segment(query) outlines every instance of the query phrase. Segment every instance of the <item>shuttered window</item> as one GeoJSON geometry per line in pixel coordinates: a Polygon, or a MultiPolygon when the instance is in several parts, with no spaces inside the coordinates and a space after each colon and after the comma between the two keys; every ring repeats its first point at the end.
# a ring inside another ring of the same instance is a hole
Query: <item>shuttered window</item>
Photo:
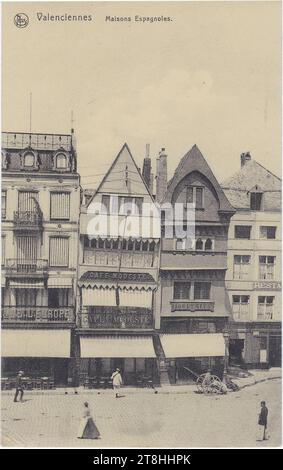
{"type": "Polygon", "coordinates": [[[36,237],[30,236],[20,236],[18,237],[17,238],[17,257],[18,263],[23,263],[27,261],[36,261],[38,256],[38,241],[36,237]]]}
{"type": "Polygon", "coordinates": [[[69,193],[61,192],[57,192],[55,193],[51,193],[51,213],[50,218],[53,219],[64,219],[69,220],[70,216],[70,195],[69,193]]]}
{"type": "Polygon", "coordinates": [[[69,239],[65,237],[50,237],[49,256],[49,265],[55,267],[67,267],[69,264],[69,239]]]}
{"type": "Polygon", "coordinates": [[[31,192],[25,191],[20,191],[18,195],[18,210],[24,212],[28,211],[29,212],[34,211],[38,206],[38,192],[32,191],[31,192]]]}
{"type": "Polygon", "coordinates": [[[3,266],[5,263],[5,249],[6,241],[6,237],[2,235],[1,238],[1,265],[3,266]]]}

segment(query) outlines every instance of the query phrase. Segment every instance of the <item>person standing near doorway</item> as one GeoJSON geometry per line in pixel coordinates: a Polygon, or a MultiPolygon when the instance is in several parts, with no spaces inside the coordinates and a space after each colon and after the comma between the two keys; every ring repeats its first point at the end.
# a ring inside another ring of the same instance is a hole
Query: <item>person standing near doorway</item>
{"type": "Polygon", "coordinates": [[[258,421],[259,429],[259,440],[267,440],[267,424],[268,408],[266,407],[266,403],[265,401],[261,401],[261,409],[259,415],[258,421]]]}
{"type": "Polygon", "coordinates": [[[21,403],[23,400],[23,396],[24,392],[23,385],[22,381],[23,371],[19,371],[17,376],[16,379],[16,389],[14,398],[14,402],[17,402],[17,399],[20,392],[20,399],[21,403]]]}
{"type": "Polygon", "coordinates": [[[122,379],[121,375],[120,370],[118,367],[113,373],[111,377],[113,388],[115,395],[116,398],[119,398],[119,391],[122,384],[122,379]]]}

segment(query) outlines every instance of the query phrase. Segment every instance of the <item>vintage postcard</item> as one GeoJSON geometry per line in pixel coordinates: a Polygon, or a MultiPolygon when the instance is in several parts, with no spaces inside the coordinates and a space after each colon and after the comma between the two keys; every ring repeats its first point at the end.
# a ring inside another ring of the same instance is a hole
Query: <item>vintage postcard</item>
{"type": "MultiPolygon", "coordinates": [[[[1,372],[1,446],[8,448],[257,448],[281,446],[281,119],[281,1],[166,1],[36,2],[2,2],[2,143],[1,372]]],[[[101,453],[96,463],[107,463],[101,453]]]]}

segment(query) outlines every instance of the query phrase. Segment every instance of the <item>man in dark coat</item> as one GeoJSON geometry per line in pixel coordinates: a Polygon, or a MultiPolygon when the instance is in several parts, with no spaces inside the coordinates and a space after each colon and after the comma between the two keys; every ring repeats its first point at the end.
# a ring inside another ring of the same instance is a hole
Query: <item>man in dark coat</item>
{"type": "Polygon", "coordinates": [[[20,392],[20,399],[21,403],[23,400],[23,396],[24,392],[23,385],[22,381],[23,371],[19,371],[19,372],[16,378],[16,389],[14,398],[14,402],[17,402],[17,399],[20,392]]]}
{"type": "Polygon", "coordinates": [[[267,439],[266,434],[267,424],[268,408],[266,407],[266,403],[265,401],[261,401],[261,409],[259,415],[258,423],[260,430],[260,435],[262,436],[261,440],[265,440],[267,439]]]}

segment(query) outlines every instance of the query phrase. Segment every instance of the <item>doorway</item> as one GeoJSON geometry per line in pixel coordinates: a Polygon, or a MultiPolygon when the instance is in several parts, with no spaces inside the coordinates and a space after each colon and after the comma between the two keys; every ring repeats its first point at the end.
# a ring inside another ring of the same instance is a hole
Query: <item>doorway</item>
{"type": "Polygon", "coordinates": [[[68,359],[59,358],[55,358],[57,359],[54,359],[54,380],[55,386],[66,386],[68,383],[68,359]]]}
{"type": "Polygon", "coordinates": [[[281,367],[281,337],[273,337],[271,336],[269,340],[269,366],[272,367],[281,367]]]}

